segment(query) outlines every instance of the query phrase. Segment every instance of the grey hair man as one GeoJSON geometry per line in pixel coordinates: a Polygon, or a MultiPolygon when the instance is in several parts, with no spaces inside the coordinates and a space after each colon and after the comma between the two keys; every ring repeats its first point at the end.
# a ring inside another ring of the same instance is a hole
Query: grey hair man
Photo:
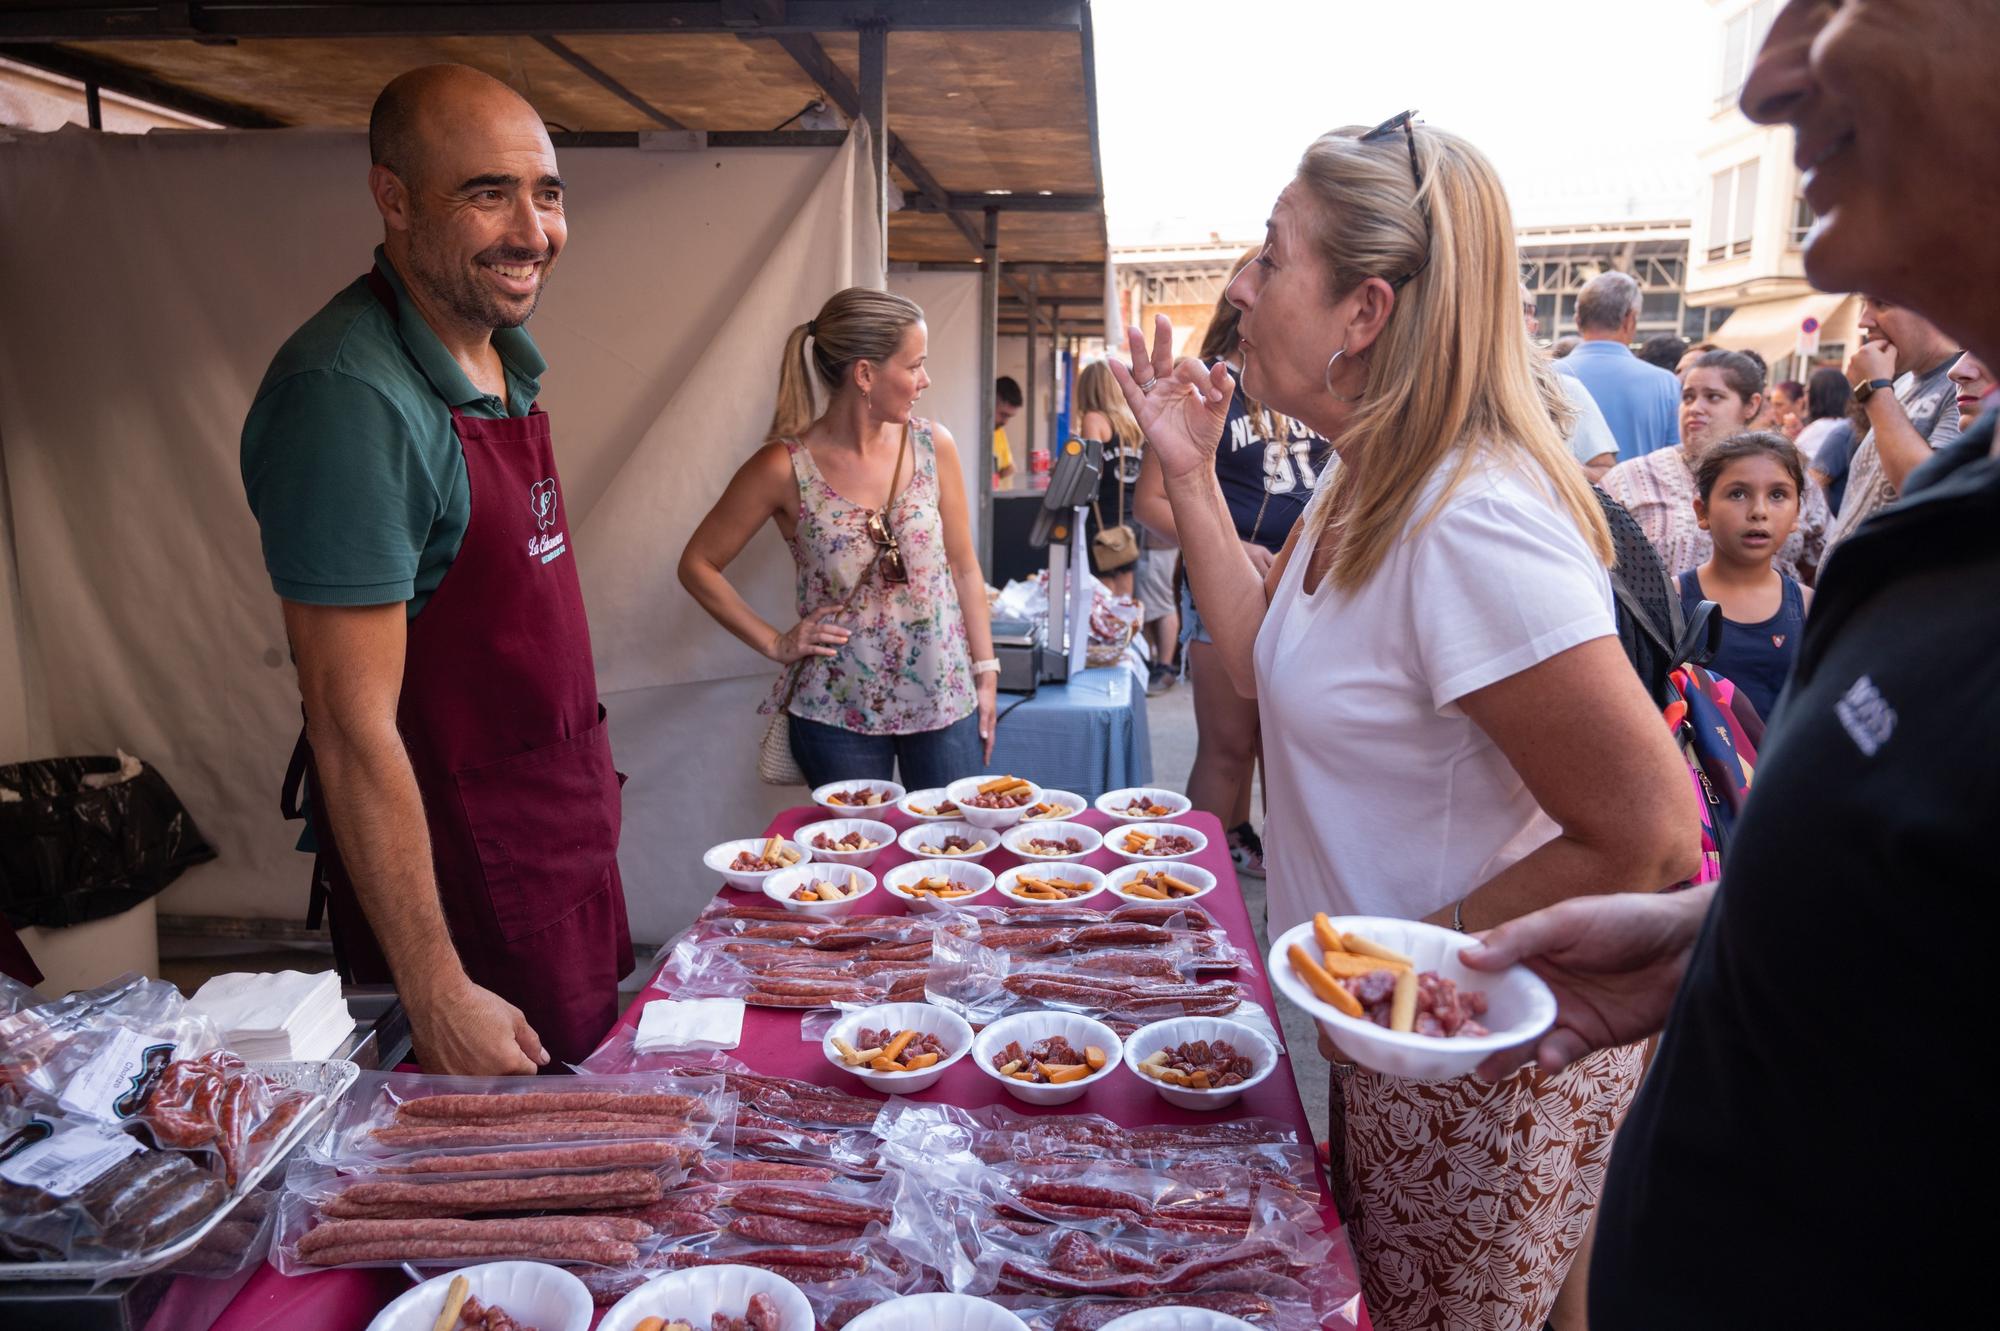
{"type": "Polygon", "coordinates": [[[1629,274],[1613,270],[1594,277],[1578,295],[1576,315],[1580,344],[1557,364],[1558,370],[1581,381],[1604,416],[1618,445],[1617,461],[1627,461],[1679,442],[1678,413],[1680,386],[1672,374],[1638,359],[1631,350],[1644,296],[1639,285],[1629,274]]]}

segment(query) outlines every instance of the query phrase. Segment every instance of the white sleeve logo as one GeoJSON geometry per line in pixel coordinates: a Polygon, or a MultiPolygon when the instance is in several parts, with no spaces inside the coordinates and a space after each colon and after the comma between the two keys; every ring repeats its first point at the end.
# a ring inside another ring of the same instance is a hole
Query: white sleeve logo
{"type": "Polygon", "coordinates": [[[1856,680],[1836,704],[1836,714],[1845,731],[1865,756],[1873,757],[1890,739],[1897,722],[1897,716],[1870,677],[1864,675],[1856,680]]]}

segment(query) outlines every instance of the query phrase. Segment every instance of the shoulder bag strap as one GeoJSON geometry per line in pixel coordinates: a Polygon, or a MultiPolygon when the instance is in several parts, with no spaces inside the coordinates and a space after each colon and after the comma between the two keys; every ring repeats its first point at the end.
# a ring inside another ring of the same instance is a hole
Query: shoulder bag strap
{"type": "MultiPolygon", "coordinates": [[[[904,462],[910,455],[912,447],[911,427],[906,424],[904,438],[890,486],[890,497],[883,510],[883,521],[886,529],[889,519],[888,514],[895,501],[904,462]]],[[[831,658],[812,656],[795,662],[789,668],[792,676],[778,704],[778,711],[782,713],[786,711],[802,680],[806,667],[814,662],[831,658]]],[[[844,618],[849,610],[855,605],[871,577],[880,557],[879,551],[865,566],[862,574],[839,607],[837,615],[844,618]]],[[[799,448],[806,447],[800,439],[799,448]]]]}

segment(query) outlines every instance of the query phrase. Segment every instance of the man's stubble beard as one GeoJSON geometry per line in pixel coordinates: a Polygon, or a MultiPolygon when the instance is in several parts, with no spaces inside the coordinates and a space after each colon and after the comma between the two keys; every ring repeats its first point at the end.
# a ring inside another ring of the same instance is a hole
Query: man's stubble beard
{"type": "Polygon", "coordinates": [[[517,307],[484,286],[477,275],[460,266],[437,241],[441,231],[419,217],[410,232],[411,279],[420,283],[435,301],[443,306],[452,317],[468,326],[498,331],[518,327],[528,321],[537,309],[548,269],[545,264],[533,295],[517,313],[517,307]]]}

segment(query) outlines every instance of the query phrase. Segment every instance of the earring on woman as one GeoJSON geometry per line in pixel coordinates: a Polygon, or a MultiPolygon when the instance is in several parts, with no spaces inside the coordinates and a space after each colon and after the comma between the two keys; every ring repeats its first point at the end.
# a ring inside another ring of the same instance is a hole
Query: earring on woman
{"type": "Polygon", "coordinates": [[[1364,391],[1351,397],[1341,395],[1334,388],[1331,381],[1331,376],[1334,366],[1343,359],[1346,349],[1344,345],[1332,354],[1323,373],[1323,383],[1329,395],[1337,402],[1344,404],[1355,404],[1361,402],[1365,396],[1365,378],[1363,387],[1364,391]]]}

